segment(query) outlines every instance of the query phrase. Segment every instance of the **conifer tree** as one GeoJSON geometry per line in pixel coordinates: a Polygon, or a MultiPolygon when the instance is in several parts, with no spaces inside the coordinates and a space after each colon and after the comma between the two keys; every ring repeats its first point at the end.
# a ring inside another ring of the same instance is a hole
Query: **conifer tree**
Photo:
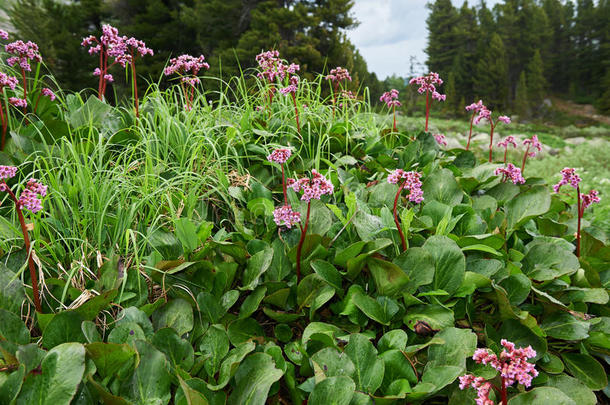
{"type": "Polygon", "coordinates": [[[444,103],[444,107],[445,111],[452,115],[456,115],[459,101],[459,96],[456,90],[455,75],[453,71],[451,71],[448,76],[446,85],[445,89],[445,93],[447,97],[446,103],[444,103]]]}
{"type": "Polygon", "coordinates": [[[489,45],[484,51],[482,58],[478,61],[475,79],[475,90],[478,95],[486,100],[486,105],[493,109],[503,108],[507,105],[508,91],[509,87],[506,54],[505,48],[500,35],[493,33],[489,45]]]}
{"type": "Polygon", "coordinates": [[[528,97],[533,107],[536,108],[541,104],[545,96],[546,81],[544,73],[544,68],[542,59],[538,50],[537,49],[534,55],[527,67],[527,79],[528,97]]]}
{"type": "Polygon", "coordinates": [[[526,79],[526,75],[525,71],[522,71],[519,77],[519,81],[516,88],[516,96],[514,102],[514,110],[518,115],[520,119],[528,118],[529,114],[529,108],[528,91],[526,79]]]}
{"type": "Polygon", "coordinates": [[[459,39],[457,33],[457,26],[459,19],[458,12],[452,4],[450,0],[437,0],[432,3],[427,3],[430,13],[426,21],[428,29],[428,44],[426,51],[428,56],[427,63],[429,70],[438,73],[443,77],[447,77],[451,66],[460,46],[459,39]]]}

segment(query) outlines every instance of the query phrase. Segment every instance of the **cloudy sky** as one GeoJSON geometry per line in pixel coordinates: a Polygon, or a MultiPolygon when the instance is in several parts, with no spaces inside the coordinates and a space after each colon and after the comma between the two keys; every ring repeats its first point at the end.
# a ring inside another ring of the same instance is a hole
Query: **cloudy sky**
{"type": "MultiPolygon", "coordinates": [[[[355,0],[353,11],[356,18],[361,24],[355,29],[348,32],[348,36],[359,49],[366,61],[369,69],[375,72],[380,79],[395,73],[403,76],[407,74],[409,69],[410,57],[415,56],[420,63],[425,63],[426,57],[424,52],[427,42],[426,20],[428,13],[426,3],[430,0],[355,0]]],[[[487,0],[488,7],[492,7],[501,0],[487,0]]],[[[452,0],[454,5],[459,7],[463,4],[463,0],[452,0]]],[[[478,0],[470,0],[469,4],[478,4],[478,0]]]]}

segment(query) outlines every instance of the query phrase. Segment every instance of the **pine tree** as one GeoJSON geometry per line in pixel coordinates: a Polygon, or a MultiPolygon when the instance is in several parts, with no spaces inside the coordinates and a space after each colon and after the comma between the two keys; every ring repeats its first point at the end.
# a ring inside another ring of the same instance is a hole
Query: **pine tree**
{"type": "Polygon", "coordinates": [[[536,108],[540,106],[545,96],[546,80],[544,74],[544,68],[542,59],[538,50],[537,49],[527,68],[528,97],[533,107],[536,108]]]}
{"type": "Polygon", "coordinates": [[[503,109],[507,104],[509,85],[508,78],[506,54],[503,42],[499,35],[494,33],[491,37],[491,40],[482,57],[478,61],[475,79],[475,89],[478,96],[486,100],[486,105],[494,109],[503,109]]]}
{"type": "Polygon", "coordinates": [[[445,111],[452,115],[456,115],[459,101],[459,97],[456,88],[455,79],[455,75],[453,71],[451,71],[448,76],[446,87],[444,88],[446,96],[447,97],[446,102],[443,107],[445,111]]]}
{"type": "Polygon", "coordinates": [[[428,32],[428,44],[426,51],[428,56],[427,63],[429,70],[439,73],[442,77],[446,78],[455,57],[456,57],[460,44],[457,32],[457,26],[459,19],[457,11],[450,0],[437,0],[433,3],[430,3],[426,6],[430,9],[430,13],[426,21],[428,32]]]}
{"type": "Polygon", "coordinates": [[[526,79],[526,75],[525,71],[522,71],[519,77],[519,81],[517,85],[516,91],[516,95],[514,103],[514,111],[518,114],[519,118],[524,119],[529,116],[529,108],[528,91],[526,79]]]}

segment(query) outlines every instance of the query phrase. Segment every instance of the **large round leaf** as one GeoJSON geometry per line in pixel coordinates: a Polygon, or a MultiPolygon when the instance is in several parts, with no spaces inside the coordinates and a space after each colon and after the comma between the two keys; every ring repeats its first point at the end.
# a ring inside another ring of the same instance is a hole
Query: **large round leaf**
{"type": "Polygon", "coordinates": [[[576,405],[578,404],[560,390],[552,387],[539,387],[527,392],[515,396],[508,401],[508,405],[550,405],[548,404],[557,405],[576,405]]]}
{"type": "Polygon", "coordinates": [[[355,384],[351,378],[344,376],[325,378],[321,383],[316,384],[307,402],[308,405],[349,405],[355,390],[355,384]]]}
{"type": "Polygon", "coordinates": [[[239,366],[235,375],[235,388],[228,399],[228,403],[238,405],[263,405],[266,403],[269,390],[272,384],[279,380],[282,376],[283,372],[275,367],[274,359],[266,353],[256,353],[247,357],[239,366]]]}
{"type": "Polygon", "coordinates": [[[577,353],[566,353],[561,356],[569,372],[575,377],[584,383],[588,388],[595,390],[600,390],[605,388],[608,383],[608,378],[603,366],[593,357],[585,354],[577,353]]]}
{"type": "Polygon", "coordinates": [[[465,257],[458,245],[451,239],[445,236],[434,235],[427,240],[423,247],[433,257],[435,268],[434,280],[432,285],[435,290],[441,289],[451,294],[457,291],[461,285],[464,277],[465,269],[465,257]]]}

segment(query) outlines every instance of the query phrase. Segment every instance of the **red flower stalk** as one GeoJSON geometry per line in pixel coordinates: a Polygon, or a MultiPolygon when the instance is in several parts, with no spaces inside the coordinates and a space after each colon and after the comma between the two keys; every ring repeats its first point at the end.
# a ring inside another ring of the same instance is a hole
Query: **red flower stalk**
{"type": "Polygon", "coordinates": [[[475,118],[474,123],[477,124],[483,119],[486,119],[490,124],[490,133],[489,156],[489,162],[492,162],[493,152],[493,137],[495,128],[500,121],[506,124],[510,124],[511,120],[508,116],[500,116],[494,121],[491,115],[491,111],[485,107],[482,107],[479,112],[479,115],[475,118]]]}
{"type": "Polygon", "coordinates": [[[431,105],[431,101],[429,97],[431,93],[433,100],[444,101],[446,100],[446,95],[438,93],[436,89],[436,85],[441,85],[443,82],[438,73],[430,72],[428,75],[414,78],[410,80],[409,84],[415,84],[419,85],[418,92],[420,94],[426,93],[426,108],[425,110],[426,114],[425,131],[428,132],[429,110],[431,105]]]}
{"type": "Polygon", "coordinates": [[[507,151],[509,146],[511,145],[516,148],[517,144],[514,136],[510,135],[509,135],[502,141],[498,142],[497,146],[502,147],[505,149],[504,154],[504,163],[506,166],[507,160],[507,151]]]}
{"type": "MultiPolygon", "coordinates": [[[[4,73],[0,72],[0,96],[4,96],[4,88],[8,87],[12,90],[14,90],[18,84],[18,80],[16,77],[10,76],[4,73]]],[[[2,127],[2,134],[0,144],[0,150],[4,150],[6,134],[8,126],[8,111],[4,112],[4,103],[0,101],[0,120],[2,127]]]]}
{"type": "Polygon", "coordinates": [[[294,105],[294,107],[297,129],[299,135],[300,137],[301,133],[299,118],[299,113],[297,105],[296,97],[296,93],[298,89],[299,77],[294,75],[290,77],[290,85],[286,87],[279,90],[283,95],[290,94],[294,105]]]}
{"type": "Polygon", "coordinates": [[[423,201],[423,192],[421,189],[422,184],[420,180],[421,174],[414,171],[407,172],[401,169],[396,169],[388,175],[387,181],[391,184],[396,184],[401,183],[395,197],[393,208],[393,213],[396,226],[401,240],[403,251],[407,251],[407,244],[397,213],[397,204],[403,189],[406,187],[409,191],[409,195],[407,197],[411,202],[420,203],[423,201]]]}
{"type": "Polygon", "coordinates": [[[526,151],[525,151],[522,163],[521,171],[523,174],[526,162],[528,156],[531,157],[535,157],[538,152],[542,150],[542,145],[539,141],[537,135],[533,135],[532,138],[523,141],[523,145],[527,145],[526,151]],[[530,148],[534,149],[530,153],[530,148]]]}
{"type": "Polygon", "coordinates": [[[202,54],[196,58],[190,55],[185,54],[170,60],[170,65],[165,68],[164,73],[167,76],[175,73],[181,75],[180,82],[181,88],[183,92],[186,103],[184,107],[187,111],[191,110],[193,104],[196,86],[201,82],[197,75],[202,68],[209,69],[209,63],[204,62],[205,58],[202,54]],[[186,86],[189,86],[188,90],[186,86]]]}
{"type": "Polygon", "coordinates": [[[401,103],[398,100],[399,93],[397,89],[393,89],[388,92],[384,92],[380,98],[380,101],[385,102],[388,107],[392,108],[393,118],[393,132],[397,132],[396,121],[396,107],[400,107],[401,103]]]}
{"type": "Polygon", "coordinates": [[[37,312],[41,313],[42,311],[38,286],[38,279],[35,266],[32,255],[30,239],[22,210],[25,208],[33,213],[39,212],[42,208],[40,198],[45,196],[47,192],[47,187],[40,184],[34,179],[29,180],[26,187],[18,198],[5,182],[5,180],[14,177],[18,168],[10,166],[0,166],[0,191],[6,192],[14,203],[24,239],[25,248],[28,253],[28,263],[33,292],[33,296],[35,307],[37,312]]]}
{"type": "Polygon", "coordinates": [[[471,105],[465,107],[466,111],[472,111],[472,113],[470,121],[470,129],[467,143],[466,150],[469,150],[470,143],[472,134],[473,122],[475,118],[476,115],[485,107],[482,102],[482,100],[480,100],[476,103],[472,103],[471,105]]]}
{"type": "Polygon", "coordinates": [[[352,81],[352,79],[348,70],[339,66],[335,68],[330,71],[329,75],[326,76],[326,79],[332,81],[333,97],[333,116],[334,118],[336,106],[338,94],[338,90],[340,85],[343,80],[347,80],[352,81]]]}

